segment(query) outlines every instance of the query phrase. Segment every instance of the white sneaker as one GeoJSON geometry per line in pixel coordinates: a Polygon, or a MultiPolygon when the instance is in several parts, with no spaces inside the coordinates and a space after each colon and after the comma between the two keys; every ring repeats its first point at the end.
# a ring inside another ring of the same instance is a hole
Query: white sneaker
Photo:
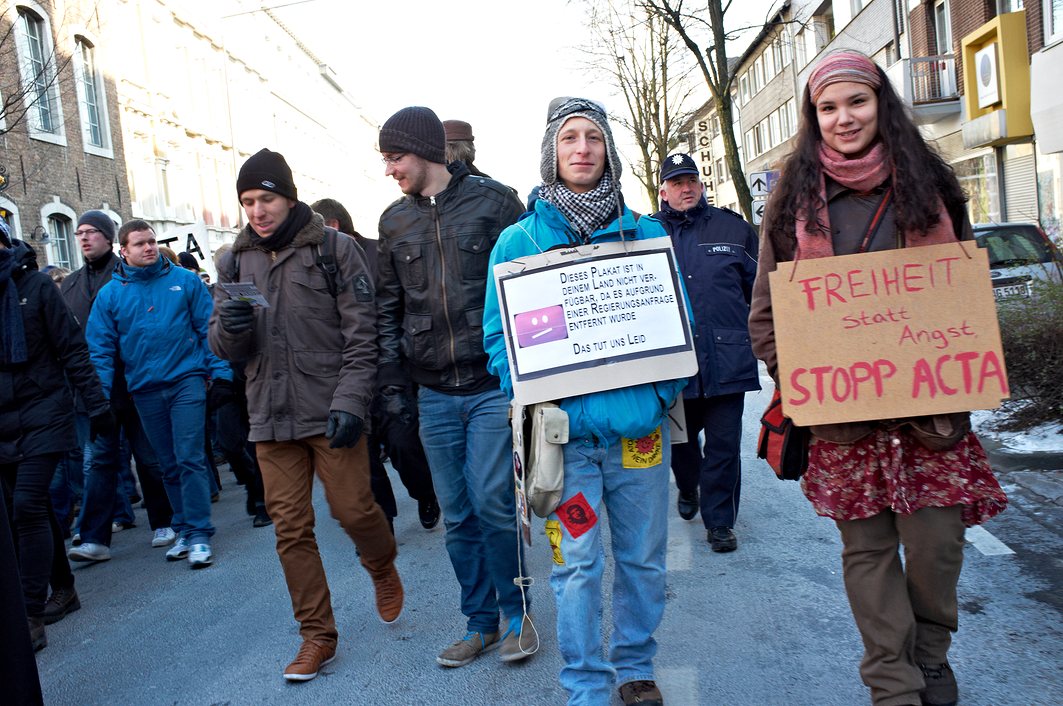
{"type": "Polygon", "coordinates": [[[87,542],[70,549],[67,556],[70,560],[78,562],[98,562],[110,560],[111,556],[109,548],[105,545],[87,542]]]}
{"type": "Polygon", "coordinates": [[[183,537],[178,537],[172,547],[167,551],[165,556],[168,561],[176,561],[184,559],[188,556],[190,550],[188,540],[183,537]]]}
{"type": "Polygon", "coordinates": [[[151,544],[152,548],[157,548],[166,546],[172,543],[176,538],[176,533],[169,527],[159,528],[155,530],[151,544]]]}
{"type": "Polygon", "coordinates": [[[192,544],[188,556],[188,561],[192,569],[198,569],[210,566],[213,562],[213,557],[210,545],[204,543],[192,544]]]}

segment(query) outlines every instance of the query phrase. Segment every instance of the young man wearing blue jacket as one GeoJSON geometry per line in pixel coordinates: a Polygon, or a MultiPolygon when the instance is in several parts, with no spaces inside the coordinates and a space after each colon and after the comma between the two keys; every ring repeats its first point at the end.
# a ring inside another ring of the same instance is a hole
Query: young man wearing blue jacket
{"type": "Polygon", "coordinates": [[[660,170],[660,195],[664,205],[654,217],[662,221],[669,234],[696,318],[695,343],[699,369],[684,390],[684,408],[690,434],[687,442],[673,449],[673,471],[679,491],[678,512],[685,519],[691,519],[700,511],[712,551],[729,553],[738,547],[733,529],[739,508],[741,480],[740,446],[745,392],[760,389],[757,363],[752,351],[748,329],[749,309],[757,266],[758,239],[755,230],[735,213],[708,205],[697,166],[688,154],[678,153],[665,158],[660,170]],[[704,430],[704,447],[699,444],[698,433],[704,430]]]}
{"type": "Polygon", "coordinates": [[[229,366],[214,356],[207,344],[208,325],[213,306],[209,292],[197,275],[160,257],[154,229],[144,220],[131,220],[121,227],[118,234],[123,262],[116,267],[111,281],[100,290],[90,314],[86,332],[92,361],[108,396],[113,386],[117,361],[124,364],[126,382],[162,470],[164,485],[173,510],[172,528],[179,536],[165,556],[171,562],[187,558],[191,568],[203,568],[213,563],[210,488],[203,441],[203,432],[209,384],[212,398],[231,397],[231,373],[229,366]]]}
{"type": "MultiPolygon", "coordinates": [[[[669,380],[569,397],[558,402],[569,418],[569,442],[564,447],[564,493],[560,507],[547,521],[562,538],[550,581],[556,597],[558,645],[565,663],[560,675],[561,685],[569,692],[569,705],[609,703],[615,684],[625,704],[661,705],[663,701],[652,670],[656,647],[653,635],[663,616],[665,599],[668,487],[670,444],[667,411],[687,381],[669,380]],[[613,625],[607,655],[603,654],[601,623],[604,564],[600,518],[603,508],[609,518],[615,570],[612,612],[613,625]],[[653,467],[625,468],[623,439],[650,444],[661,461],[653,467]]],[[[623,202],[619,181],[621,166],[604,111],[598,104],[581,98],[563,98],[552,102],[542,146],[542,183],[532,210],[502,233],[491,254],[491,266],[562,246],[667,236],[659,222],[647,216],[637,220],[623,202]]],[[[500,378],[503,390],[512,397],[509,362],[496,289],[489,283],[484,312],[484,340],[489,370],[500,378]]]]}

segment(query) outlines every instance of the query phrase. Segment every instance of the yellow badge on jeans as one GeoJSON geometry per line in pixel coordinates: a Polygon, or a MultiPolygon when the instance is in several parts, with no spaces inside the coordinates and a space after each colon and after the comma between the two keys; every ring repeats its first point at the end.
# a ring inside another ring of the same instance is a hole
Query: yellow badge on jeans
{"type": "Polygon", "coordinates": [[[641,469],[650,468],[660,465],[663,461],[662,436],[660,426],[647,436],[637,439],[621,438],[622,452],[622,468],[641,469]]]}
{"type": "Polygon", "coordinates": [[[564,561],[561,549],[562,531],[558,520],[547,520],[545,524],[545,531],[552,550],[554,563],[558,565],[564,565],[564,561]]]}

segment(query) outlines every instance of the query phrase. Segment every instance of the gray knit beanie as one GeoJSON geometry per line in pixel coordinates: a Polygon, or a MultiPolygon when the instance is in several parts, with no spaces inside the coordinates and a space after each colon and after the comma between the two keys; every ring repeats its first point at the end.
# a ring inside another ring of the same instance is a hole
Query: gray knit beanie
{"type": "Polygon", "coordinates": [[[541,152],[541,175],[544,185],[552,185],[558,181],[557,166],[557,136],[563,125],[572,117],[583,117],[595,124],[603,133],[606,143],[607,170],[618,185],[622,170],[621,164],[604,108],[599,104],[588,99],[563,97],[554,99],[550,104],[552,109],[548,116],[546,131],[543,138],[541,152]]]}
{"type": "Polygon", "coordinates": [[[113,244],[116,236],[116,226],[113,220],[105,213],[99,210],[90,210],[81,215],[77,222],[77,226],[88,225],[100,231],[107,240],[113,244]]]}
{"type": "Polygon", "coordinates": [[[432,110],[426,107],[414,106],[401,109],[389,118],[381,128],[379,136],[379,151],[383,153],[412,153],[434,163],[446,164],[446,138],[443,124],[432,110]]]}

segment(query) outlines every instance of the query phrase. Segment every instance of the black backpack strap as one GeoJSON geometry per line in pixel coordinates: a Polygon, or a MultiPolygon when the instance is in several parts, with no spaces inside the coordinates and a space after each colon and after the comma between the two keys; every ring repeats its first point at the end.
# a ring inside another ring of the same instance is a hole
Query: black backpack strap
{"type": "Polygon", "coordinates": [[[326,249],[324,253],[318,243],[314,245],[315,255],[315,265],[321,270],[325,277],[328,291],[335,299],[341,289],[338,280],[339,270],[336,255],[335,233],[331,234],[326,230],[325,236],[326,249]]]}

